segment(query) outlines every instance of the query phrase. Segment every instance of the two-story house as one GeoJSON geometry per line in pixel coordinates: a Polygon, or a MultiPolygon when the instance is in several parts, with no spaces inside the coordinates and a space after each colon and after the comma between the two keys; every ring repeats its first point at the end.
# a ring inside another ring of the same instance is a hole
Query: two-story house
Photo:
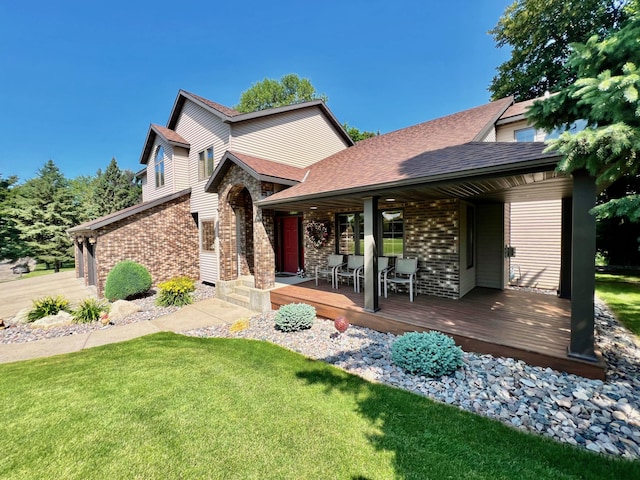
{"type": "MultiPolygon", "coordinates": [[[[250,308],[269,310],[277,272],[311,271],[333,253],[364,256],[365,285],[375,284],[377,256],[418,259],[417,293],[459,300],[478,287],[502,290],[514,279],[514,265],[519,266],[519,284],[557,288],[572,301],[570,353],[593,360],[593,293],[589,278],[595,252],[595,223],[588,213],[595,200],[595,181],[586,174],[564,175],[554,170],[559,157],[544,151],[543,133],[530,129],[523,115],[528,102],[514,104],[510,97],[354,143],[321,100],[245,114],[180,90],[165,126],[151,124],[141,154],[144,203],[71,229],[76,241],[77,274],[102,291],[108,271],[120,260],[131,259],[146,265],[156,283],[179,274],[216,284],[216,295],[233,301],[241,289],[250,308]],[[325,242],[314,246],[304,231],[309,222],[323,223],[329,232],[325,242]]],[[[378,289],[365,287],[362,307],[369,312],[378,310],[378,289]]]]}

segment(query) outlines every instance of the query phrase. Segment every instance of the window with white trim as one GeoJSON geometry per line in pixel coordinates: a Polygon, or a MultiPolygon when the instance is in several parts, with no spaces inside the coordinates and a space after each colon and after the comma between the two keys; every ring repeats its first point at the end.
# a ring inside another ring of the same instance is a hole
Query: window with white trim
{"type": "Polygon", "coordinates": [[[215,252],[215,220],[201,220],[201,248],[203,252],[215,252]]]}
{"type": "Polygon", "coordinates": [[[381,223],[382,231],[382,255],[387,256],[393,256],[402,258],[404,253],[404,227],[403,210],[388,210],[382,211],[382,219],[381,223]]]}
{"type": "Polygon", "coordinates": [[[156,188],[164,186],[165,182],[165,173],[164,166],[165,168],[164,159],[164,149],[162,146],[158,146],[156,152],[154,160],[155,178],[155,184],[156,188]]]}
{"type": "Polygon", "coordinates": [[[514,140],[517,142],[534,142],[536,134],[536,129],[532,127],[521,129],[514,131],[514,140]]]}
{"type": "Polygon", "coordinates": [[[212,146],[200,152],[199,151],[198,170],[198,178],[200,181],[208,179],[212,175],[214,168],[214,147],[212,146]]]}

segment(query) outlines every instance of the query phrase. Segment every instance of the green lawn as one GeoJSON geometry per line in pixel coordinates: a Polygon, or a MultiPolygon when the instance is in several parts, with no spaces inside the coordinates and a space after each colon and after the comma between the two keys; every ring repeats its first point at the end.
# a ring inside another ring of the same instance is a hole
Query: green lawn
{"type": "Polygon", "coordinates": [[[636,335],[640,337],[640,277],[635,275],[601,274],[596,274],[596,293],[599,298],[603,300],[625,326],[636,335]]]}
{"type": "Polygon", "coordinates": [[[640,478],[640,464],[593,454],[503,426],[497,422],[396,389],[369,382],[271,344],[245,340],[191,338],[169,333],[162,333],[59,357],[0,365],[0,400],[2,419],[0,423],[0,478],[109,478],[332,479],[583,479],[640,478]]]}

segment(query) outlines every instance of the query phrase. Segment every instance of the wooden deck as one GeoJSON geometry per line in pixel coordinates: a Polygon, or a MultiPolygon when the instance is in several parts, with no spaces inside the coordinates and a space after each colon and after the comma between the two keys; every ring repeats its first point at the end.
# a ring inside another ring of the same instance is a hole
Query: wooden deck
{"type": "Polygon", "coordinates": [[[374,313],[367,312],[362,308],[364,297],[345,285],[336,290],[324,281],[316,288],[314,280],[297,285],[279,288],[271,292],[271,302],[274,309],[287,303],[302,302],[315,306],[318,316],[333,319],[343,314],[352,324],[397,334],[413,331],[435,330],[451,335],[463,350],[521,359],[527,363],[577,374],[589,378],[604,379],[605,371],[603,362],[592,363],[569,358],[567,352],[570,336],[570,301],[553,296],[514,290],[498,290],[477,288],[460,300],[454,300],[422,295],[417,296],[413,303],[409,302],[408,294],[390,293],[388,298],[380,297],[379,302],[380,310],[374,313]]]}

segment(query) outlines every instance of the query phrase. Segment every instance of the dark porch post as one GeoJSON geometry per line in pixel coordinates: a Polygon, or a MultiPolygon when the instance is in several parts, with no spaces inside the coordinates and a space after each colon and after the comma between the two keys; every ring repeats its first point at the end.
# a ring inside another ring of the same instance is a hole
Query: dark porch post
{"type": "Polygon", "coordinates": [[[560,271],[559,288],[558,295],[560,298],[571,299],[571,271],[572,267],[571,263],[572,253],[571,249],[572,245],[572,198],[563,198],[561,206],[561,248],[560,271]]]}
{"type": "Polygon", "coordinates": [[[595,217],[588,212],[595,206],[596,194],[595,178],[584,170],[573,172],[573,214],[572,237],[572,275],[571,310],[571,334],[568,355],[574,357],[590,361],[597,361],[594,349],[594,312],[596,224],[595,217]]]}
{"type": "Polygon", "coordinates": [[[378,298],[377,274],[378,270],[378,250],[376,242],[376,235],[378,231],[378,197],[368,197],[364,199],[364,304],[364,310],[371,312],[379,311],[378,298]]]}

